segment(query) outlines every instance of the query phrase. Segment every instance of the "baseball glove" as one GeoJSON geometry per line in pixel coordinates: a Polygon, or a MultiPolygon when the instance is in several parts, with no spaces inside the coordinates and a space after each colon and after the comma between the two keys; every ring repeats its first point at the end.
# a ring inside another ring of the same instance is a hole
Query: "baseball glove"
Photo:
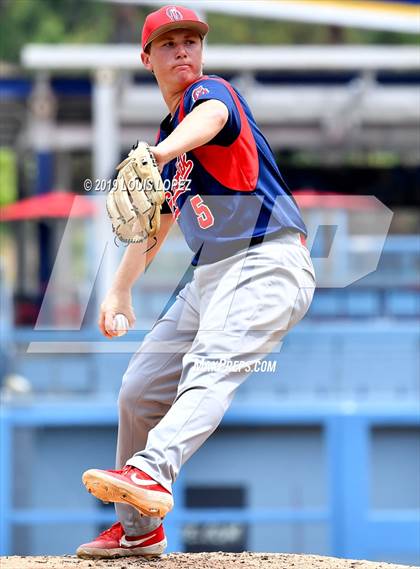
{"type": "Polygon", "coordinates": [[[117,166],[118,174],[114,187],[108,194],[106,203],[107,211],[112,223],[113,231],[120,240],[126,243],[140,243],[155,235],[160,229],[160,210],[165,198],[164,186],[154,157],[148,144],[144,142],[137,142],[126,159],[117,166]]]}

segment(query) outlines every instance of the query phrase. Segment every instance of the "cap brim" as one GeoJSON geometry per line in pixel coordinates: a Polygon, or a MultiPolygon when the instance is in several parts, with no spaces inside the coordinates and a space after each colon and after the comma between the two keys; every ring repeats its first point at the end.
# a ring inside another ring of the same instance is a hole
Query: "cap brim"
{"type": "Polygon", "coordinates": [[[149,37],[146,44],[143,47],[143,52],[149,46],[151,42],[161,35],[171,30],[176,29],[187,29],[196,31],[203,39],[208,32],[209,26],[202,22],[193,21],[189,20],[181,20],[183,21],[172,22],[163,25],[153,32],[149,37]]]}

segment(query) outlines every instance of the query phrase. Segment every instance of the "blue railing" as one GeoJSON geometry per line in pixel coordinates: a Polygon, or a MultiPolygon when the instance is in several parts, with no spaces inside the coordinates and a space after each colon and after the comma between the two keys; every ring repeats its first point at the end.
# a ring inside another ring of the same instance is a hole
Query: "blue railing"
{"type": "MultiPolygon", "coordinates": [[[[327,463],[329,496],[325,508],[279,509],[252,508],[240,509],[187,509],[183,502],[184,491],[183,476],[179,478],[174,488],[175,508],[166,527],[171,551],[183,551],[182,526],[188,523],[236,522],[249,524],[283,522],[327,522],[329,530],[330,556],[372,559],[384,551],[414,556],[420,552],[420,526],[419,511],[413,510],[374,511],[369,507],[370,453],[371,430],[378,427],[420,427],[420,413],[418,404],[366,405],[347,402],[327,404],[290,405],[235,403],[227,413],[222,426],[320,426],[323,434],[327,463]]],[[[12,497],[14,490],[13,455],[13,430],[19,427],[33,427],[115,426],[117,421],[116,406],[113,402],[70,402],[28,404],[24,406],[4,406],[1,412],[0,450],[1,476],[0,494],[2,507],[1,555],[12,555],[12,531],[14,527],[52,523],[61,524],[92,522],[105,525],[115,519],[112,511],[29,509],[15,508],[12,497]]]]}
{"type": "MultiPolygon", "coordinates": [[[[268,399],[276,395],[293,400],[310,397],[316,400],[365,399],[374,402],[379,397],[391,401],[409,401],[420,397],[418,367],[419,345],[419,328],[417,320],[395,321],[391,319],[373,320],[365,323],[357,321],[316,322],[306,319],[288,335],[280,352],[272,355],[269,359],[278,360],[278,372],[250,377],[241,388],[241,394],[265,394],[268,399]]],[[[97,330],[67,331],[38,331],[19,329],[13,331],[11,339],[13,344],[19,346],[19,356],[15,358],[15,371],[27,377],[31,383],[35,392],[60,394],[91,393],[117,393],[124,372],[131,355],[137,348],[144,337],[144,332],[138,331],[118,339],[105,340],[97,330]],[[38,342],[41,351],[46,346],[46,353],[30,354],[24,353],[30,342],[38,342]],[[61,348],[62,354],[52,354],[47,351],[61,348]],[[91,350],[80,353],[81,347],[91,350]],[[127,348],[119,353],[120,346],[127,348]]]]}

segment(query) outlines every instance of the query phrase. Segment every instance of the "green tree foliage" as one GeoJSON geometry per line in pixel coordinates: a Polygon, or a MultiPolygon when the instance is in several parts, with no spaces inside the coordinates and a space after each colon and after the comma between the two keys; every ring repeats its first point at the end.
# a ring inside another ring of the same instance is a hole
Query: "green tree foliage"
{"type": "Polygon", "coordinates": [[[1,0],[0,9],[0,55],[1,59],[12,62],[18,62],[21,48],[27,43],[100,43],[108,41],[112,33],[112,5],[88,1],[70,0],[1,0]]]}
{"type": "MultiPolygon", "coordinates": [[[[70,43],[139,42],[141,28],[145,15],[151,8],[108,3],[97,0],[0,0],[0,59],[11,62],[18,62],[21,48],[27,43],[70,43]]],[[[418,42],[418,37],[414,35],[368,30],[346,29],[322,25],[250,18],[214,13],[208,13],[208,21],[211,28],[209,44],[287,44],[292,45],[309,44],[356,43],[363,44],[413,44],[418,42]]]]}
{"type": "Polygon", "coordinates": [[[15,153],[12,149],[4,147],[0,147],[0,206],[2,206],[15,201],[17,196],[18,189],[17,184],[17,158],[15,153]]]}

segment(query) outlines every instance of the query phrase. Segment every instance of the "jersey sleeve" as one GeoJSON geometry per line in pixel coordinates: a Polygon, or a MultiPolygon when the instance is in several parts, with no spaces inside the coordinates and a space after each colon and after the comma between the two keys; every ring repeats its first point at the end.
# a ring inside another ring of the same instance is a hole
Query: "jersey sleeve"
{"type": "Polygon", "coordinates": [[[222,130],[211,140],[206,145],[211,145],[215,144],[223,146],[228,146],[234,142],[240,133],[241,127],[241,121],[239,111],[233,98],[227,87],[222,83],[214,79],[208,78],[195,83],[193,87],[188,90],[185,97],[184,104],[185,114],[191,112],[195,107],[204,102],[210,100],[218,100],[224,103],[228,109],[229,113],[228,119],[222,130]]]}

